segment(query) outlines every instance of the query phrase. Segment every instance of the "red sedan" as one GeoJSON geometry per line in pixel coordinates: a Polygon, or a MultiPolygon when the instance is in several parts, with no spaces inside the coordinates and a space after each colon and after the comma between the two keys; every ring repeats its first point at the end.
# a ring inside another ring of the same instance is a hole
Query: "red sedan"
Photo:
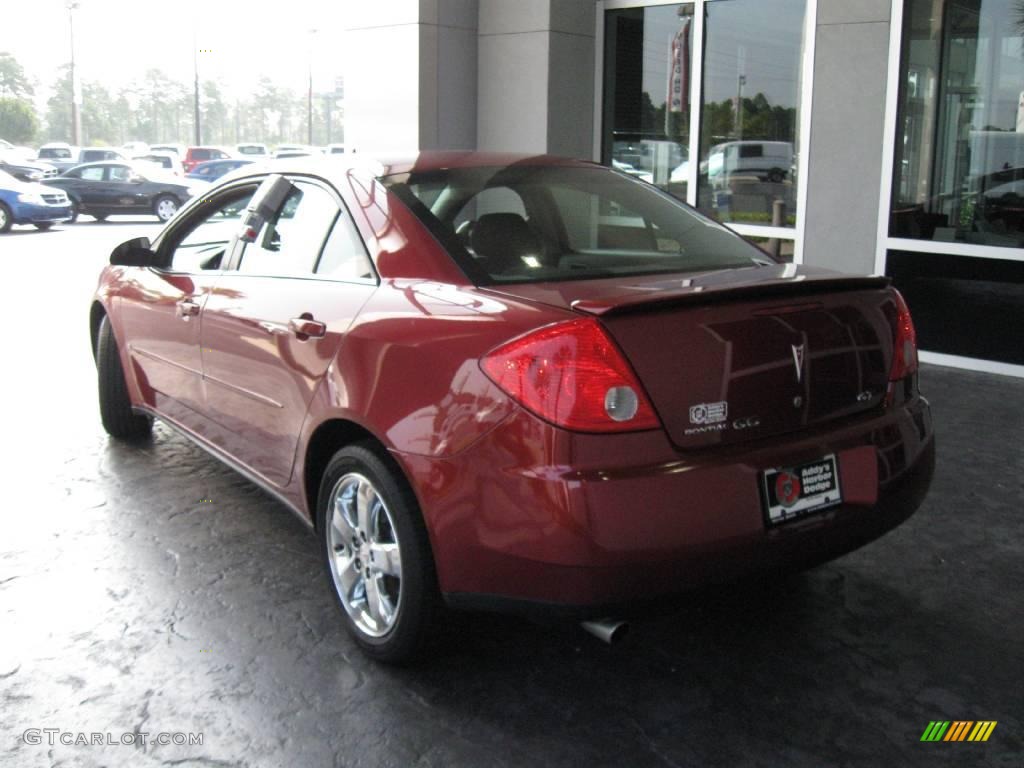
{"type": "Polygon", "coordinates": [[[776,263],[746,241],[648,184],[596,164],[545,157],[436,153],[369,168],[330,159],[292,161],[276,173],[240,169],[181,211],[151,244],[143,238],[119,245],[101,278],[90,315],[103,425],[114,438],[144,440],[157,417],[278,497],[318,532],[328,581],[350,631],[365,651],[382,660],[404,660],[420,648],[442,606],[547,612],[580,619],[614,616],[688,588],[752,573],[808,567],[851,551],[900,524],[922,503],[934,469],[934,442],[928,402],[918,394],[916,340],[908,309],[888,280],[776,263]]]}

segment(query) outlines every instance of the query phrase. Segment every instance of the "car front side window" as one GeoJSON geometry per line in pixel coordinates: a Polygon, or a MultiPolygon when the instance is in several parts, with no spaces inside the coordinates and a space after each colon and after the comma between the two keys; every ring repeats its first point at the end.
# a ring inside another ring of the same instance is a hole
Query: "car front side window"
{"type": "Polygon", "coordinates": [[[247,206],[255,191],[255,187],[250,186],[232,191],[203,206],[178,234],[171,256],[171,271],[193,273],[218,270],[224,265],[227,255],[241,228],[241,220],[247,206]]]}

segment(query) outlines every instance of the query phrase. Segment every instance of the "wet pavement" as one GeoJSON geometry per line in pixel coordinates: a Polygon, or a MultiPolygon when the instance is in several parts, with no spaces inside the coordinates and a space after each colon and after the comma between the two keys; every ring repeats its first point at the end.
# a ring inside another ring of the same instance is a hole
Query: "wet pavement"
{"type": "Polygon", "coordinates": [[[87,300],[107,252],[121,239],[157,231],[143,222],[99,225],[87,221],[60,231],[0,236],[0,261],[9,290],[0,312],[6,332],[3,386],[3,518],[0,539],[0,765],[5,766],[601,766],[788,766],[1021,765],[1024,760],[1024,615],[1020,593],[1024,580],[1024,449],[1024,381],[926,366],[921,385],[932,401],[939,442],[937,474],[930,497],[911,520],[877,543],[807,574],[693,595],[675,613],[635,624],[627,642],[609,649],[575,628],[500,617],[456,616],[434,655],[418,667],[394,670],[366,660],[343,631],[318,563],[315,538],[278,503],[165,427],[143,448],[109,442],[99,426],[87,332],[87,300]],[[987,743],[920,743],[931,720],[993,720],[999,722],[987,743]],[[202,744],[153,744],[160,734],[202,734],[202,744]],[[62,744],[95,735],[103,744],[62,744]]]}

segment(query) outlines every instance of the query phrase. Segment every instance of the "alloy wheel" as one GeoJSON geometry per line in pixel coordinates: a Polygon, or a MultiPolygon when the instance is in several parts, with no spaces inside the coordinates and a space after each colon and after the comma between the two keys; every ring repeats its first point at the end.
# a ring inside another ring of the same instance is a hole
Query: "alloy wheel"
{"type": "Polygon", "coordinates": [[[401,609],[402,581],[401,551],[394,521],[381,495],[368,478],[358,473],[349,473],[339,478],[330,495],[328,540],[330,568],[336,590],[347,614],[360,632],[370,637],[379,638],[388,633],[394,625],[401,609]]]}

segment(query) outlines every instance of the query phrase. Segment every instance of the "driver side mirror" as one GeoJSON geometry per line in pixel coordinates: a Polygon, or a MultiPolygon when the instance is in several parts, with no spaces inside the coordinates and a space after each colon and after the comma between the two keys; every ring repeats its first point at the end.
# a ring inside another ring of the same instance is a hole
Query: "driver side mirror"
{"type": "Polygon", "coordinates": [[[150,240],[145,237],[139,237],[124,242],[114,248],[110,256],[110,264],[120,266],[143,267],[156,267],[161,266],[158,262],[156,253],[152,250],[150,240]]]}

